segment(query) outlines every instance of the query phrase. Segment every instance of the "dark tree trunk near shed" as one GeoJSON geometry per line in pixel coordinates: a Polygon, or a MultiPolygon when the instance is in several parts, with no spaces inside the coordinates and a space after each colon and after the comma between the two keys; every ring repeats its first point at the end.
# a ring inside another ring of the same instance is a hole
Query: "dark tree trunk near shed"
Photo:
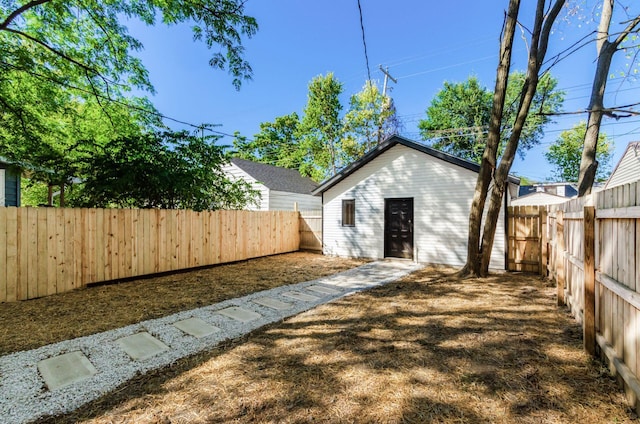
{"type": "Polygon", "coordinates": [[[470,215],[468,253],[467,262],[459,274],[471,276],[487,276],[498,219],[510,169],[513,163],[521,134],[525,124],[538,85],[540,69],[545,57],[552,26],[566,0],[556,0],[545,16],[545,0],[538,0],[534,25],[530,44],[527,73],[521,92],[518,112],[512,127],[508,142],[498,167],[495,167],[497,147],[500,137],[507,78],[501,73],[506,72],[508,77],[509,68],[502,70],[503,60],[502,51],[512,52],[513,35],[508,33],[510,23],[515,29],[519,1],[511,0],[502,42],[500,64],[498,71],[494,99],[502,97],[502,105],[494,103],[488,141],[484,153],[470,215]],[[485,221],[481,244],[479,244],[479,229],[481,225],[484,205],[493,174],[493,185],[491,192],[490,202],[485,221]],[[484,159],[488,156],[493,157],[493,165],[484,159]],[[476,199],[482,199],[482,202],[476,203],[476,199]],[[512,7],[517,9],[512,14],[512,7]],[[495,126],[494,118],[498,119],[495,126]],[[491,146],[491,140],[496,144],[491,146]],[[484,188],[484,192],[478,192],[484,188]]]}

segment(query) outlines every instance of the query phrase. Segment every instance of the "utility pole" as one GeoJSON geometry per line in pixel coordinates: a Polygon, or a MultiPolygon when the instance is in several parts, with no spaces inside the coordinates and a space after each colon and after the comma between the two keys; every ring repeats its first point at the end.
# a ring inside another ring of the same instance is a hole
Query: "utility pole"
{"type": "Polygon", "coordinates": [[[388,67],[383,69],[382,65],[378,65],[381,72],[385,75],[383,86],[383,95],[386,96],[387,94],[388,79],[391,79],[396,85],[398,81],[390,75],[388,71],[388,67]]]}
{"type": "MultiPolygon", "coordinates": [[[[381,112],[383,113],[385,108],[390,106],[390,100],[387,96],[388,79],[390,79],[397,84],[397,79],[393,78],[389,73],[388,68],[383,68],[381,64],[379,67],[380,71],[385,75],[383,85],[383,98],[384,98],[381,112]]],[[[379,145],[382,142],[383,134],[383,123],[384,122],[380,121],[378,126],[378,130],[377,139],[379,145]]]]}

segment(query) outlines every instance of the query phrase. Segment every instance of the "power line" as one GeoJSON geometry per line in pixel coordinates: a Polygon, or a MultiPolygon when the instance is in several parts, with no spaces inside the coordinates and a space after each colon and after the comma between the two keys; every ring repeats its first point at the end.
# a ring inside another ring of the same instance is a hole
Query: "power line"
{"type": "Polygon", "coordinates": [[[360,0],[357,0],[358,7],[359,11],[360,23],[362,35],[362,38],[364,50],[367,71],[368,81],[372,81],[371,76],[368,56],[367,47],[365,36],[365,31],[364,27],[362,11],[361,4],[360,0]]]}

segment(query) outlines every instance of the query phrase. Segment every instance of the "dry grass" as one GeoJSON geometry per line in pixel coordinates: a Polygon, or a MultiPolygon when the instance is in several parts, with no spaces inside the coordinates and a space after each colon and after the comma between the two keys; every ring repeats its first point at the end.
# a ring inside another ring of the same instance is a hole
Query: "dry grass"
{"type": "Polygon", "coordinates": [[[134,379],[117,390],[67,416],[46,419],[41,422],[138,423],[188,423],[267,422],[290,423],[322,422],[449,423],[627,423],[636,418],[624,404],[623,395],[603,367],[582,353],[580,329],[566,312],[556,307],[553,289],[535,277],[509,274],[482,279],[462,281],[442,277],[441,271],[430,269],[411,275],[402,281],[342,299],[258,331],[206,353],[183,359],[170,367],[134,379]]]}
{"type": "Polygon", "coordinates": [[[227,265],[110,285],[96,286],[43,298],[26,301],[0,304],[0,355],[35,348],[52,343],[121,327],[144,320],[158,318],[178,312],[219,302],[224,300],[275,287],[314,279],[361,265],[364,261],[333,258],[311,253],[300,252],[250,260],[227,265]]]}

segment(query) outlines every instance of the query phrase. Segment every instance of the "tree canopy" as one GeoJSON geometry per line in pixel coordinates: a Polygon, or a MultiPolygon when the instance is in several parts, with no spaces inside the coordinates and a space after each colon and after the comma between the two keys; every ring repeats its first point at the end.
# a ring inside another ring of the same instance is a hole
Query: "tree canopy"
{"type": "Polygon", "coordinates": [[[86,159],[87,166],[82,183],[77,186],[71,203],[76,206],[158,208],[183,208],[197,210],[234,209],[243,207],[253,202],[257,194],[246,182],[230,180],[221,167],[225,162],[223,147],[216,145],[214,136],[202,137],[182,132],[164,131],[114,139],[102,151],[86,159]]]}
{"type": "MultiPolygon", "coordinates": [[[[553,177],[560,181],[577,182],[579,177],[580,165],[587,126],[586,122],[582,121],[569,130],[563,131],[555,142],[550,145],[545,157],[550,164],[554,166],[553,171],[553,177]]],[[[613,143],[605,133],[600,132],[597,146],[596,159],[598,163],[598,167],[596,177],[597,181],[603,181],[608,177],[613,151],[613,143]]]]}
{"type": "Polygon", "coordinates": [[[243,37],[252,37],[258,29],[255,19],[244,14],[244,0],[197,0],[157,1],[117,0],[111,1],[81,0],[60,1],[48,0],[16,1],[0,1],[0,155],[30,168],[30,178],[52,184],[68,184],[72,177],[81,178],[86,177],[88,162],[104,158],[105,148],[114,140],[153,141],[158,129],[163,127],[159,114],[148,99],[130,96],[132,89],[154,92],[147,71],[134,53],[143,47],[140,42],[129,34],[125,23],[127,19],[137,19],[149,25],[191,23],[195,40],[203,41],[212,51],[209,63],[214,69],[226,69],[231,75],[233,84],[239,88],[243,80],[251,78],[252,69],[244,58],[243,37]]]}
{"type": "Polygon", "coordinates": [[[313,78],[309,85],[308,99],[301,118],[296,112],[276,118],[273,122],[260,123],[260,132],[251,139],[237,136],[233,143],[232,156],[299,170],[302,175],[320,181],[332,175],[338,170],[360,157],[386,137],[397,132],[399,125],[392,100],[382,94],[374,82],[367,82],[361,91],[351,96],[349,107],[345,115],[341,114],[343,107],[339,98],[343,90],[342,83],[331,73],[313,78]]]}
{"type": "Polygon", "coordinates": [[[300,117],[294,112],[290,114],[278,117],[272,122],[264,122],[260,124],[260,132],[250,139],[238,135],[234,140],[233,144],[234,150],[233,156],[249,160],[271,164],[277,166],[294,169],[300,169],[305,158],[301,149],[300,150],[299,135],[300,117]]]}
{"type": "MultiPolygon", "coordinates": [[[[426,112],[427,117],[418,123],[422,139],[428,141],[435,148],[465,159],[480,163],[486,145],[493,102],[493,93],[481,85],[476,77],[470,77],[467,81],[460,83],[445,82],[444,86],[433,99],[426,112]]],[[[564,98],[564,92],[556,90],[557,80],[546,73],[540,80],[531,107],[533,113],[529,114],[521,135],[518,152],[522,156],[532,147],[541,141],[544,126],[552,120],[548,114],[560,111],[564,98]]],[[[502,155],[510,133],[512,124],[518,111],[520,94],[526,75],[517,71],[509,74],[505,102],[505,108],[502,120],[500,140],[498,147],[498,156],[502,155]]]]}

